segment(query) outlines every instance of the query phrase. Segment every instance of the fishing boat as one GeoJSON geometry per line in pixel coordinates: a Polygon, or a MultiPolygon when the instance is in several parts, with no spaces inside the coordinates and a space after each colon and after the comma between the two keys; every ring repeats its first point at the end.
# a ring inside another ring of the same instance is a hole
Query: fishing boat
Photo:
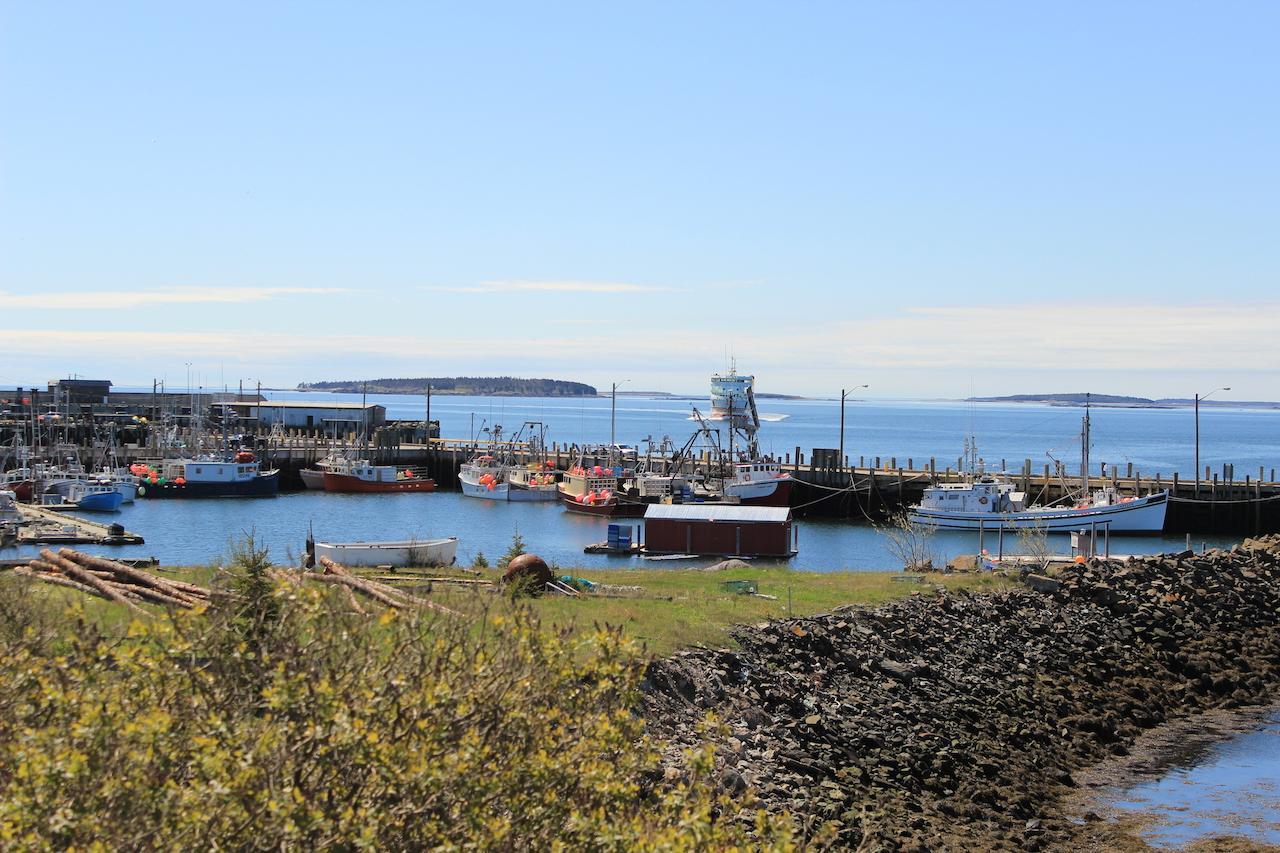
{"type": "Polygon", "coordinates": [[[53,509],[74,509],[98,512],[113,512],[119,510],[124,498],[112,485],[77,481],[65,492],[49,492],[41,495],[41,506],[53,509]]]}
{"type": "Polygon", "coordinates": [[[17,508],[17,495],[12,491],[0,489],[0,523],[16,523],[22,518],[17,508]]]}
{"type": "Polygon", "coordinates": [[[509,487],[507,480],[508,466],[491,453],[478,453],[460,467],[458,476],[460,486],[465,496],[505,502],[508,498],[509,487]]]}
{"type": "Polygon", "coordinates": [[[550,461],[508,468],[506,482],[508,489],[507,500],[515,502],[555,502],[558,498],[558,486],[560,474],[552,468],[550,461]]]}
{"type": "Polygon", "coordinates": [[[34,493],[35,482],[32,470],[26,467],[12,469],[4,473],[0,478],[0,489],[13,493],[16,499],[25,502],[32,500],[34,493]]]}
{"type": "Polygon", "coordinates": [[[428,476],[425,468],[399,468],[389,465],[374,465],[368,460],[342,460],[324,472],[324,490],[328,492],[349,493],[392,493],[431,492],[436,489],[436,482],[428,476]]]}
{"type": "Polygon", "coordinates": [[[580,464],[569,469],[557,487],[557,493],[563,507],[570,512],[601,517],[643,517],[647,504],[624,488],[624,477],[635,474],[620,467],[589,466],[580,464]]]}
{"type": "Polygon", "coordinates": [[[1068,532],[1095,528],[1113,533],[1155,535],[1163,531],[1168,495],[1163,491],[1139,497],[1121,495],[1109,487],[1092,492],[1088,498],[1068,506],[1046,507],[1025,507],[1025,495],[1006,479],[988,476],[966,483],[947,483],[926,488],[920,504],[909,509],[909,518],[913,522],[943,529],[959,530],[1038,529],[1047,532],[1068,532]]]}
{"type": "Polygon", "coordinates": [[[544,425],[537,421],[526,421],[505,445],[501,445],[502,427],[496,424],[488,430],[491,437],[487,449],[479,452],[459,468],[459,482],[464,495],[489,500],[523,502],[557,501],[559,474],[547,458],[544,425]],[[527,463],[518,462],[517,458],[530,459],[527,463]]]}
{"type": "Polygon", "coordinates": [[[1026,507],[1026,497],[1008,477],[984,473],[973,441],[965,444],[970,476],[967,482],[938,484],[925,489],[920,504],[909,508],[908,517],[911,522],[941,529],[962,530],[1042,530],[1046,532],[1065,532],[1095,530],[1119,534],[1156,535],[1163,531],[1168,501],[1168,491],[1153,492],[1144,496],[1123,496],[1113,486],[1091,491],[1089,480],[1090,415],[1087,398],[1081,433],[1082,460],[1082,488],[1080,496],[1069,505],[1026,507]]]}
{"type": "Polygon", "coordinates": [[[189,458],[166,459],[154,466],[137,463],[129,469],[141,479],[137,496],[147,499],[168,498],[245,497],[272,497],[279,492],[279,470],[262,471],[254,453],[242,450],[234,453],[210,454],[189,458]]]}
{"type": "Polygon", "coordinates": [[[745,505],[785,507],[790,505],[790,494],[794,480],[782,470],[779,462],[767,459],[752,459],[733,463],[728,474],[721,483],[721,490],[724,496],[745,505]]]}
{"type": "Polygon", "coordinates": [[[457,536],[439,539],[367,542],[360,541],[340,543],[315,542],[314,548],[315,558],[326,557],[344,566],[355,567],[390,566],[394,567],[437,566],[451,565],[455,562],[458,542],[457,536]]]}
{"type": "Polygon", "coordinates": [[[316,462],[314,468],[304,468],[299,470],[299,475],[305,488],[309,490],[325,490],[324,474],[340,465],[343,460],[341,456],[331,454],[316,462]]]}

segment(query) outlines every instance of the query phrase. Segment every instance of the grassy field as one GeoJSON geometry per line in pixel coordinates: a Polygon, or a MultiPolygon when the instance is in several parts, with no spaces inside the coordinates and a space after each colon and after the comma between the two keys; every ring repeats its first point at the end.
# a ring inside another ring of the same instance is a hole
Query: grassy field
{"type": "MultiPolygon", "coordinates": [[[[586,593],[580,598],[550,595],[537,599],[534,606],[545,621],[558,625],[589,626],[598,623],[622,626],[627,634],[644,642],[649,654],[662,655],[690,645],[732,646],[727,629],[734,625],[828,612],[842,605],[872,605],[914,593],[933,594],[939,586],[954,589],[992,588],[1006,581],[987,574],[965,574],[910,576],[897,572],[807,572],[787,568],[748,568],[719,571],[688,569],[616,570],[560,569],[561,573],[598,583],[600,594],[586,593]],[[760,595],[744,595],[725,588],[725,582],[753,581],[760,595]]],[[[435,584],[430,597],[445,603],[459,595],[477,594],[435,584]]],[[[486,571],[486,576],[497,578],[497,571],[486,571]]]]}
{"type": "MultiPolygon", "coordinates": [[[[871,605],[916,593],[933,595],[940,586],[950,589],[991,589],[1008,582],[987,574],[962,574],[910,576],[897,572],[812,572],[782,568],[749,567],[722,571],[671,568],[627,570],[557,569],[559,573],[599,584],[596,593],[586,592],[579,598],[547,594],[532,603],[544,621],[553,625],[589,628],[596,624],[622,626],[626,634],[644,643],[646,654],[660,656],[685,647],[700,645],[716,647],[733,645],[727,629],[735,625],[828,612],[841,605],[871,605]],[[733,581],[753,581],[760,595],[740,594],[724,585],[733,581]]],[[[428,589],[421,576],[448,577],[496,581],[501,574],[496,570],[445,569],[395,573],[365,572],[375,577],[412,588],[442,604],[463,606],[470,599],[494,596],[491,588],[432,583],[428,589]]],[[[59,609],[75,601],[83,606],[86,617],[121,634],[134,615],[116,604],[64,588],[38,585],[39,593],[59,609]]],[[[164,567],[157,574],[208,586],[213,580],[217,569],[206,567],[164,567]]]]}

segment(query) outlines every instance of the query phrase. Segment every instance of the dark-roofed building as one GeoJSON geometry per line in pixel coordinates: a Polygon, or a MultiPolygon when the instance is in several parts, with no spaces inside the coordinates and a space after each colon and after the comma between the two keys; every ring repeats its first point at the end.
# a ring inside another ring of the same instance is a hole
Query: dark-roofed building
{"type": "Polygon", "coordinates": [[[60,405],[67,404],[72,406],[93,405],[103,405],[107,402],[112,382],[108,380],[68,379],[51,380],[48,384],[48,391],[60,405]]]}

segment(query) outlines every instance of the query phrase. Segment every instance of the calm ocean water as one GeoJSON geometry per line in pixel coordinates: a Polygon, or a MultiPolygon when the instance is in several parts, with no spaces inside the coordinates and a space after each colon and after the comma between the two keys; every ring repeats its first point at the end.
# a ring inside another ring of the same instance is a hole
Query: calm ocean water
{"type": "MultiPolygon", "coordinates": [[[[1036,469],[1052,462],[1048,454],[1077,470],[1082,408],[1024,404],[975,404],[947,401],[851,401],[846,403],[845,449],[849,457],[895,457],[903,466],[910,457],[921,467],[933,456],[940,467],[955,466],[966,436],[972,434],[990,468],[1004,459],[1017,470],[1028,457],[1036,469]]],[[[606,443],[610,435],[610,402],[609,398],[571,399],[432,396],[431,417],[440,421],[442,437],[466,439],[483,427],[501,424],[508,434],[528,419],[548,424],[548,440],[563,444],[606,443]]],[[[1108,409],[1092,408],[1092,460],[1123,467],[1130,462],[1145,476],[1194,473],[1194,419],[1192,409],[1108,409]]],[[[1202,463],[1220,472],[1223,463],[1234,463],[1237,478],[1256,477],[1259,467],[1280,468],[1280,411],[1204,407],[1200,413],[1202,463]]],[[[839,447],[839,401],[765,399],[758,403],[765,421],[759,435],[762,449],[780,457],[800,446],[807,457],[812,447],[839,447]]],[[[708,400],[618,396],[616,419],[617,441],[642,446],[643,438],[670,435],[679,445],[692,432],[691,407],[709,413],[708,400]]],[[[397,395],[369,395],[368,400],[386,406],[388,418],[424,418],[426,398],[397,395]]],[[[338,400],[358,403],[361,395],[269,392],[274,399],[338,400]]]]}
{"type": "MultiPolygon", "coordinates": [[[[459,562],[470,562],[478,552],[497,558],[518,532],[530,550],[562,566],[616,567],[682,565],[582,553],[583,546],[606,539],[607,521],[566,514],[557,504],[500,504],[442,491],[434,494],[380,495],[283,494],[276,499],[136,502],[111,518],[148,539],[143,546],[96,550],[121,556],[155,556],[170,564],[205,563],[226,553],[229,542],[253,530],[279,560],[300,552],[310,524],[318,539],[367,540],[459,536],[459,562]]],[[[918,465],[934,455],[940,467],[955,464],[965,435],[973,433],[989,466],[1006,457],[1015,468],[1027,457],[1038,467],[1048,461],[1047,451],[1074,467],[1078,458],[1079,408],[942,402],[854,402],[846,409],[846,451],[851,456],[914,457],[918,465]]],[[[549,426],[548,438],[563,444],[607,442],[610,430],[610,400],[432,397],[431,418],[440,420],[444,438],[468,438],[475,431],[498,422],[510,433],[524,420],[541,420],[549,426]]],[[[1130,461],[1146,476],[1192,471],[1193,421],[1190,410],[1095,409],[1093,413],[1093,459],[1123,466],[1130,461]]],[[[1206,464],[1235,463],[1237,476],[1280,465],[1280,411],[1205,409],[1201,413],[1201,456],[1206,464]]],[[[894,569],[902,566],[883,536],[866,524],[838,521],[802,521],[794,567],[824,571],[894,569]]],[[[760,433],[762,448],[777,454],[839,445],[839,402],[764,400],[760,408],[769,418],[760,433]]],[[[639,445],[643,437],[668,435],[680,443],[691,433],[690,405],[707,410],[706,400],[618,397],[617,441],[639,445]]],[[[1114,537],[1111,552],[1123,554],[1182,549],[1186,539],[1114,537]]],[[[976,534],[936,533],[931,545],[938,560],[977,550],[976,534]]],[[[370,395],[370,401],[386,405],[390,418],[423,418],[425,399],[395,395],[370,395]]],[[[276,399],[359,399],[359,395],[277,394],[276,399]]],[[[1223,545],[1227,540],[1197,537],[1192,545],[1223,545]]],[[[1058,552],[1069,550],[1064,536],[1051,540],[1058,552]]],[[[19,555],[13,548],[0,550],[0,558],[19,555]]],[[[987,549],[997,551],[995,537],[987,536],[987,549]]]]}

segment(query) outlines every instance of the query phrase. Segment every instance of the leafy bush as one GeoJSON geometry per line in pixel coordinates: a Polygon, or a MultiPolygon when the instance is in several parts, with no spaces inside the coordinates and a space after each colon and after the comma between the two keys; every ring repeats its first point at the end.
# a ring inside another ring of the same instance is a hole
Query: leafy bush
{"type": "MultiPolygon", "coordinates": [[[[318,847],[421,849],[437,847],[615,849],[786,845],[788,839],[778,826],[757,813],[751,826],[716,792],[705,753],[691,758],[689,777],[679,785],[664,783],[656,752],[633,713],[641,664],[619,631],[604,628],[583,639],[541,626],[530,609],[493,599],[464,619],[388,612],[378,620],[354,615],[326,589],[287,585],[263,588],[252,572],[225,590],[211,609],[133,622],[124,636],[110,637],[72,615],[62,618],[53,644],[30,630],[0,634],[0,846],[19,847],[306,849],[318,847]]],[[[252,548],[235,561],[240,570],[253,563],[252,548]]]]}

